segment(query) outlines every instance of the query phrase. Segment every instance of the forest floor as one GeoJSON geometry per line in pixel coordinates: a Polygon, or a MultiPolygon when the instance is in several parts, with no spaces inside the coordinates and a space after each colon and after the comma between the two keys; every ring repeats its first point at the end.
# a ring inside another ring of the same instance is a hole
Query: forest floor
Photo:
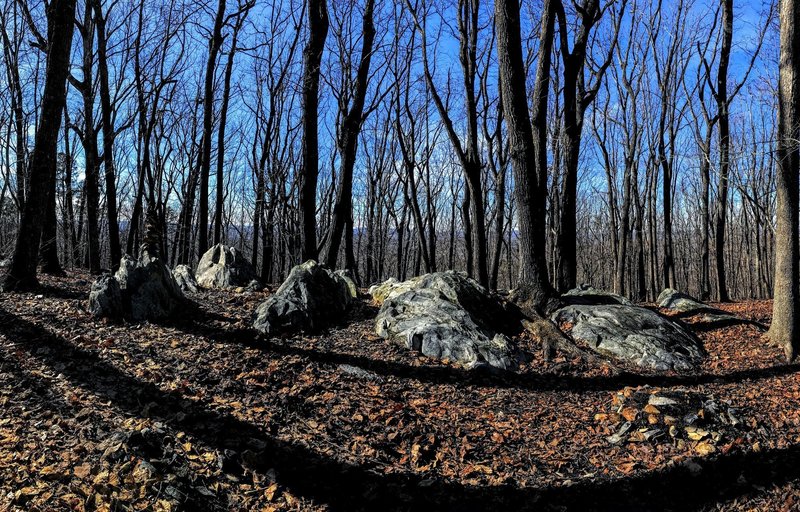
{"type": "MultiPolygon", "coordinates": [[[[249,329],[251,313],[268,293],[207,292],[192,296],[198,306],[170,325],[116,324],[91,319],[86,310],[90,276],[73,275],[63,279],[43,278],[44,289],[34,294],[0,294],[0,510],[650,510],[800,510],[800,365],[784,365],[780,354],[753,325],[739,325],[699,333],[710,356],[696,375],[659,375],[615,374],[561,357],[545,362],[534,339],[519,338],[531,358],[517,374],[497,375],[470,372],[422,357],[373,334],[374,307],[364,300],[341,326],[316,337],[268,339],[249,329]],[[715,438],[715,445],[672,438],[613,444],[606,438],[616,432],[618,397],[681,391],[707,397],[736,409],[740,426],[715,438]]],[[[768,323],[772,303],[760,300],[719,306],[747,318],[768,323]]]]}

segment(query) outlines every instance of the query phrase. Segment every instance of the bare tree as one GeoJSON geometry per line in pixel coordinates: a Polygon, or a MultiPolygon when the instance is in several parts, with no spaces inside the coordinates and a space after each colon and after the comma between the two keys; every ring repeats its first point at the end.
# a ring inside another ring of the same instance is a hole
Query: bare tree
{"type": "Polygon", "coordinates": [[[236,12],[227,18],[235,18],[232,34],[232,38],[224,73],[222,99],[222,104],[220,108],[220,115],[217,142],[216,183],[216,193],[213,243],[217,244],[221,243],[223,238],[224,183],[225,143],[228,111],[230,99],[231,83],[233,71],[234,58],[238,50],[239,35],[246,17],[256,1],[250,0],[245,2],[241,1],[236,12]]]}
{"type": "Polygon", "coordinates": [[[477,68],[478,64],[477,49],[480,0],[458,0],[458,10],[459,60],[462,68],[466,121],[466,142],[462,143],[449,113],[435,84],[428,53],[428,41],[426,27],[427,12],[419,14],[416,7],[406,0],[406,4],[412,14],[416,27],[422,38],[421,48],[424,76],[433,101],[446,130],[451,143],[464,172],[468,191],[465,195],[466,224],[465,228],[470,230],[470,243],[468,257],[472,263],[468,268],[468,273],[476,275],[480,284],[488,288],[489,284],[485,210],[482,177],[483,164],[479,153],[476,87],[477,68]]]}
{"type": "Polygon", "coordinates": [[[31,193],[26,201],[11,265],[3,284],[3,291],[30,289],[38,286],[36,271],[42,228],[47,207],[48,194],[55,182],[58,135],[66,99],[66,83],[69,72],[70,53],[74,26],[75,0],[52,0],[47,7],[48,34],[47,45],[47,70],[41,107],[41,114],[30,164],[31,193]]]}
{"type": "Polygon", "coordinates": [[[545,204],[547,179],[546,146],[546,119],[551,49],[553,38],[555,13],[554,0],[545,0],[539,38],[539,52],[533,98],[533,123],[529,116],[520,31],[520,10],[518,0],[496,0],[495,5],[495,20],[497,35],[497,48],[504,113],[508,131],[509,148],[515,181],[515,192],[518,211],[518,223],[520,255],[520,270],[518,282],[518,297],[527,302],[535,309],[543,308],[554,295],[547,273],[545,237],[545,204]]]}
{"type": "Polygon", "coordinates": [[[577,276],[577,219],[577,192],[578,166],[585,112],[596,97],[606,71],[611,63],[618,38],[620,22],[616,22],[605,59],[591,73],[592,80],[587,81],[585,75],[590,49],[592,30],[607,10],[619,3],[619,12],[611,14],[622,17],[628,0],[610,1],[602,7],[599,0],[583,0],[576,8],[579,23],[577,31],[571,41],[569,33],[567,17],[561,0],[555,0],[554,4],[559,22],[560,50],[563,67],[563,134],[562,149],[564,156],[564,172],[562,185],[558,239],[558,255],[557,278],[558,288],[562,291],[575,287],[577,276]]]}
{"type": "Polygon", "coordinates": [[[211,160],[212,132],[214,101],[214,77],[217,59],[223,40],[222,30],[225,19],[226,0],[219,0],[211,34],[209,38],[209,50],[206,63],[204,88],[203,93],[203,128],[201,142],[199,182],[200,193],[198,209],[199,224],[198,243],[198,253],[203,254],[208,248],[208,216],[209,180],[211,160]]]}
{"type": "Polygon", "coordinates": [[[777,203],[775,286],[772,323],[768,334],[772,341],[782,347],[788,361],[793,360],[800,348],[800,262],[800,245],[798,236],[800,200],[798,191],[800,167],[800,4],[796,0],[782,0],[780,4],[780,56],[778,144],[777,203]]]}
{"type": "Polygon", "coordinates": [[[320,70],[321,61],[329,25],[326,0],[308,0],[308,19],[309,35],[303,54],[304,59],[302,83],[302,120],[303,132],[301,169],[299,175],[299,213],[302,259],[316,259],[318,254],[317,240],[316,199],[318,176],[318,113],[320,70]]]}
{"type": "Polygon", "coordinates": [[[366,99],[375,34],[374,15],[375,0],[366,0],[363,16],[362,29],[362,43],[361,54],[356,74],[355,83],[351,83],[349,70],[343,70],[345,88],[340,92],[338,100],[341,125],[337,138],[337,145],[340,161],[339,180],[325,259],[327,265],[332,268],[336,267],[341,239],[346,225],[345,242],[345,268],[358,271],[353,250],[353,201],[352,196],[353,174],[356,158],[357,144],[364,118],[364,107],[366,99]],[[352,94],[348,89],[353,88],[352,94]]]}

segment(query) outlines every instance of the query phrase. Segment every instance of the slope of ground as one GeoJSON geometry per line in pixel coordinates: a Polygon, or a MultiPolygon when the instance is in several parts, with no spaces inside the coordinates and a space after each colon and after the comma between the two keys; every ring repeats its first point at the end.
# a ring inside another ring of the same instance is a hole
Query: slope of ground
{"type": "MultiPolygon", "coordinates": [[[[92,320],[86,312],[89,277],[75,274],[65,279],[45,279],[46,287],[37,294],[0,294],[0,509],[19,510],[513,510],[800,510],[800,365],[783,365],[779,354],[753,325],[740,325],[699,333],[710,356],[697,376],[640,376],[627,373],[616,375],[565,358],[543,361],[535,339],[518,340],[533,355],[517,375],[470,374],[454,366],[420,357],[373,334],[374,307],[361,303],[344,326],[315,337],[268,339],[249,330],[250,316],[266,293],[210,292],[194,296],[198,306],[170,325],[135,324],[121,325],[92,320]],[[694,443],[661,441],[612,444],[606,439],[616,430],[604,419],[618,393],[655,389],[703,394],[738,410],[748,434],[724,440],[709,453],[694,443]]],[[[770,302],[750,302],[719,306],[760,322],[769,322],[770,302]]]]}

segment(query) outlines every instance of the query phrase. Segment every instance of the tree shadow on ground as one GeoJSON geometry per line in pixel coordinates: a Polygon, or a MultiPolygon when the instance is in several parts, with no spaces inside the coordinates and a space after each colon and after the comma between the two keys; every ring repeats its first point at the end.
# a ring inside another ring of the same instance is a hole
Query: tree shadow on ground
{"type": "Polygon", "coordinates": [[[207,445],[232,449],[239,453],[248,448],[252,439],[261,440],[267,447],[260,454],[257,471],[275,470],[279,483],[295,494],[329,506],[333,510],[485,510],[505,508],[516,510],[669,510],[695,508],[744,495],[753,491],[752,487],[783,483],[800,478],[800,446],[796,445],[784,449],[723,455],[702,461],[702,469],[694,473],[679,465],[626,478],[586,480],[573,485],[542,488],[520,488],[512,484],[481,487],[472,487],[445,479],[410,473],[381,474],[369,465],[356,466],[319,453],[302,444],[285,442],[271,437],[258,426],[214,409],[207,404],[184,399],[178,392],[162,390],[154,384],[135,378],[105,361],[94,352],[75,346],[65,339],[0,307],[0,325],[6,338],[33,359],[58,370],[70,383],[98,395],[123,413],[140,416],[146,403],[149,407],[148,416],[156,417],[171,427],[188,433],[207,445]]]}
{"type": "Polygon", "coordinates": [[[611,376],[585,376],[565,374],[516,373],[481,369],[469,370],[452,366],[414,366],[401,362],[376,359],[362,355],[334,352],[298,346],[289,338],[269,338],[252,329],[215,327],[207,324],[190,321],[180,321],[168,325],[187,334],[205,336],[217,342],[235,344],[277,355],[296,355],[317,363],[327,365],[346,365],[356,366],[385,377],[416,380],[433,384],[521,389],[532,391],[614,391],[626,386],[637,386],[648,385],[658,387],[693,386],[708,384],[727,384],[762,380],[800,373],[800,364],[782,364],[764,368],[735,371],[723,374],[647,375],[625,372],[611,376]]]}
{"type": "MultiPolygon", "coordinates": [[[[105,439],[116,435],[118,440],[128,437],[127,449],[130,460],[151,461],[151,465],[165,470],[172,469],[173,476],[170,483],[184,499],[184,505],[187,510],[202,510],[208,512],[220,512],[227,509],[228,497],[224,489],[218,490],[215,497],[191,491],[195,484],[205,483],[203,477],[188,479],[188,467],[176,457],[153,459],[163,454],[159,442],[148,443],[135,440],[133,436],[119,436],[118,427],[97,410],[83,409],[77,412],[75,404],[70,402],[41,375],[37,375],[22,367],[0,347],[0,373],[4,373],[11,379],[15,390],[20,390],[6,407],[20,406],[36,416],[30,417],[61,424],[61,420],[77,414],[83,417],[83,421],[91,421],[92,429],[83,429],[81,439],[88,438],[97,443],[101,443],[105,439]]],[[[11,383],[0,381],[0,386],[11,383]]],[[[12,469],[7,466],[2,468],[7,471],[12,469]]],[[[111,457],[119,459],[119,455],[115,454],[111,457]]]]}
{"type": "Polygon", "coordinates": [[[59,286],[47,285],[41,284],[34,293],[50,299],[64,299],[68,300],[87,299],[89,295],[89,291],[59,286]]]}

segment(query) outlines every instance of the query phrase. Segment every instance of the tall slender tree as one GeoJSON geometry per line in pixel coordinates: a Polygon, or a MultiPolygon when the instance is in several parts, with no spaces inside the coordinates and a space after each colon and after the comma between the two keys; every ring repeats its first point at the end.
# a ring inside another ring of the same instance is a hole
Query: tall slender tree
{"type": "Polygon", "coordinates": [[[101,0],[89,0],[94,12],[94,21],[96,29],[97,48],[98,77],[100,88],[101,116],[103,135],[103,153],[102,158],[104,169],[104,180],[105,184],[108,239],[109,253],[111,268],[116,270],[122,257],[120,239],[117,206],[117,193],[116,172],[114,160],[114,142],[118,133],[114,125],[114,109],[111,93],[108,64],[108,45],[106,24],[109,13],[104,14],[101,0]]]}
{"type": "MultiPolygon", "coordinates": [[[[579,23],[577,31],[572,39],[569,34],[569,26],[562,0],[554,0],[559,25],[560,47],[563,69],[563,134],[562,147],[564,162],[558,237],[557,241],[558,251],[557,280],[558,288],[562,291],[575,287],[577,276],[577,189],[579,157],[585,112],[596,97],[606,71],[611,63],[618,37],[620,23],[616,22],[612,40],[604,61],[591,74],[592,80],[586,80],[587,57],[591,54],[590,37],[594,28],[607,10],[617,3],[613,0],[603,7],[598,0],[582,0],[576,7],[579,23]]],[[[624,11],[628,0],[620,0],[619,5],[619,17],[624,11]]]]}
{"type": "Polygon", "coordinates": [[[508,141],[515,183],[515,192],[518,211],[520,262],[518,285],[518,297],[537,309],[543,309],[555,294],[548,277],[545,241],[545,204],[547,180],[546,141],[546,128],[547,102],[550,78],[549,74],[555,15],[553,3],[559,0],[545,0],[539,38],[539,50],[533,98],[533,123],[529,114],[520,30],[520,9],[518,0],[495,0],[495,19],[497,38],[497,46],[504,115],[508,131],[508,141]]]}
{"type": "Polygon", "coordinates": [[[56,175],[58,134],[66,101],[66,83],[69,72],[70,56],[75,18],[75,0],[52,0],[47,6],[48,35],[47,40],[47,69],[41,105],[40,121],[36,131],[35,143],[29,166],[30,182],[30,194],[25,204],[11,265],[3,284],[3,291],[31,289],[38,287],[37,266],[42,229],[47,208],[48,193],[53,187],[56,175]]]}
{"type": "Polygon", "coordinates": [[[209,40],[209,49],[206,63],[203,102],[203,127],[200,157],[199,206],[199,212],[198,253],[203,254],[208,248],[208,216],[209,194],[209,178],[210,172],[214,101],[214,78],[217,59],[223,40],[222,30],[225,19],[226,0],[219,0],[212,30],[209,40]]]}
{"type": "Polygon", "coordinates": [[[772,341],[782,347],[788,360],[792,361],[800,349],[800,246],[799,239],[800,219],[798,213],[800,206],[800,197],[798,191],[800,171],[800,3],[796,0],[781,0],[780,5],[780,52],[778,132],[777,204],[776,211],[777,222],[775,235],[776,239],[773,316],[772,323],[768,334],[772,341]]]}
{"type": "Polygon", "coordinates": [[[476,81],[478,61],[477,56],[478,38],[480,27],[479,20],[480,0],[459,0],[457,17],[459,41],[459,60],[461,64],[466,118],[466,139],[463,143],[456,130],[450,114],[436,86],[429,61],[425,14],[420,16],[409,0],[405,2],[411,11],[418,31],[422,38],[421,48],[424,76],[432,98],[464,173],[467,189],[465,196],[465,230],[469,229],[468,260],[473,261],[468,271],[470,275],[474,274],[481,285],[488,287],[489,282],[485,211],[482,177],[483,164],[481,160],[478,141],[478,125],[476,81]]]}
{"type": "Polygon", "coordinates": [[[220,108],[220,116],[217,143],[216,184],[216,193],[213,242],[218,245],[223,239],[224,181],[225,176],[224,171],[227,120],[230,98],[234,59],[238,49],[239,35],[247,15],[254,4],[254,0],[240,2],[239,8],[235,14],[231,15],[235,18],[232,36],[231,46],[229,51],[224,73],[222,99],[222,104],[220,108]]]}
{"type": "Polygon", "coordinates": [[[307,8],[309,35],[303,54],[304,58],[302,84],[302,118],[301,123],[303,128],[301,169],[299,175],[299,213],[301,244],[301,255],[304,260],[314,259],[318,257],[316,210],[316,197],[319,169],[318,154],[318,115],[320,67],[329,24],[326,0],[308,0],[307,8]]]}
{"type": "Polygon", "coordinates": [[[362,47],[353,92],[344,91],[340,93],[339,106],[342,125],[337,138],[337,146],[340,156],[339,184],[333,213],[332,224],[325,259],[327,265],[332,268],[336,267],[342,235],[345,234],[345,268],[357,271],[355,256],[353,252],[353,203],[352,198],[353,174],[356,158],[357,143],[364,119],[364,111],[375,35],[374,16],[375,0],[367,0],[364,9],[362,27],[362,47]],[[348,232],[344,234],[345,226],[348,226],[348,232]]]}

